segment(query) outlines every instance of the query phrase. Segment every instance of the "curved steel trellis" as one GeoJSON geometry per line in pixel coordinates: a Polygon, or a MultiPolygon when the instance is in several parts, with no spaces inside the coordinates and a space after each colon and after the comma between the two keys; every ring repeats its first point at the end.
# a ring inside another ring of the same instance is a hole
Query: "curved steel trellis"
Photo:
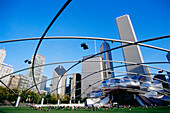
{"type": "MultiPolygon", "coordinates": [[[[48,31],[52,25],[58,17],[66,7],[71,1],[72,0],[68,0],[64,5],[53,19],[45,31],[40,39],[35,51],[33,58],[32,67],[31,66],[32,70],[32,75],[34,83],[39,94],[40,94],[40,93],[37,86],[34,75],[34,70],[35,58],[38,51],[39,47],[41,44],[41,43],[45,36],[48,31]]],[[[140,45],[140,43],[145,42],[156,40],[169,37],[169,35],[164,37],[159,37],[145,40],[136,42],[128,43],[128,44],[116,47],[109,50],[104,51],[91,56],[85,59],[79,61],[68,69],[66,71],[61,77],[58,82],[57,85],[58,88],[58,85],[61,79],[64,75],[64,74],[74,67],[82,62],[84,62],[84,61],[94,57],[94,56],[99,55],[106,52],[117,49],[125,47],[132,45],[140,45]]],[[[151,48],[155,48],[154,49],[156,48],[160,50],[161,50],[161,49],[157,47],[153,47],[146,45],[142,45],[146,47],[147,47],[147,46],[151,48]]],[[[170,52],[169,50],[162,49],[163,51],[170,52]]]]}
{"type": "MultiPolygon", "coordinates": [[[[113,39],[106,38],[92,37],[85,37],[71,36],[56,36],[54,37],[44,37],[44,39],[81,39],[96,40],[100,40],[111,41],[125,43],[129,43],[133,44],[135,42],[123,40],[113,39]]],[[[37,38],[32,38],[18,39],[11,40],[1,41],[0,42],[1,43],[15,42],[22,41],[37,40],[41,39],[39,38],[41,37],[35,37],[37,38]]],[[[147,44],[140,43],[136,44],[138,45],[150,48],[159,50],[167,52],[170,52],[170,50],[154,46],[149,45],[147,44]]],[[[160,39],[169,38],[170,36],[170,35],[165,35],[167,36],[156,37],[156,40],[160,39]]],[[[147,41],[153,41],[151,40],[147,39],[149,40],[147,41]]]]}

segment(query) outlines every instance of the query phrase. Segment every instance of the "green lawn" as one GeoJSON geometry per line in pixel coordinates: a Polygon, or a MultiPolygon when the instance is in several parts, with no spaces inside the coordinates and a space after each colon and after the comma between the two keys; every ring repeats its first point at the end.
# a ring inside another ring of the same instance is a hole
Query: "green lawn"
{"type": "MultiPolygon", "coordinates": [[[[118,110],[119,109],[115,108],[111,111],[109,108],[106,112],[104,108],[104,111],[103,112],[103,108],[101,108],[97,111],[93,111],[90,109],[80,109],[72,111],[69,109],[68,111],[67,109],[61,110],[52,109],[48,112],[53,113],[95,113],[93,112],[102,113],[110,112],[119,113],[170,113],[170,108],[166,107],[149,108],[142,109],[141,107],[133,108],[133,106],[131,111],[127,108],[123,110],[122,109],[118,110]]],[[[47,108],[41,108],[43,109],[42,111],[36,110],[34,109],[36,108],[22,107],[17,107],[19,108],[11,107],[3,107],[5,108],[0,108],[0,113],[44,113],[47,108]]]]}

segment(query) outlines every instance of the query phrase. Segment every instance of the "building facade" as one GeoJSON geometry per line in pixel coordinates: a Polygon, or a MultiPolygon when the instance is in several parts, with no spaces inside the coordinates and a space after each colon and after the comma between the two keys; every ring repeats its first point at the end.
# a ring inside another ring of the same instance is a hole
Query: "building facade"
{"type": "MultiPolygon", "coordinates": [[[[44,66],[39,66],[41,67],[35,67],[34,70],[34,75],[36,83],[37,83],[41,82],[43,73],[43,70],[44,66]]],[[[45,61],[45,56],[38,54],[37,53],[35,60],[35,66],[44,65],[45,61]]],[[[29,86],[30,88],[33,84],[34,85],[33,79],[32,76],[33,78],[32,73],[32,69],[29,69],[27,75],[30,79],[29,86]]],[[[34,87],[30,90],[36,91],[36,87],[34,87]]],[[[40,85],[41,84],[37,85],[38,89],[40,89],[40,85]]],[[[32,58],[31,63],[33,60],[33,55],[32,58]]],[[[30,64],[30,67],[32,67],[32,64],[30,64]]]]}
{"type": "Polygon", "coordinates": [[[60,96],[66,95],[65,94],[66,85],[65,87],[66,83],[67,76],[66,75],[66,71],[64,67],[59,65],[59,66],[54,69],[53,72],[53,78],[55,78],[51,80],[51,84],[50,91],[51,93],[55,93],[57,96],[57,92],[60,96]],[[59,83],[58,88],[57,87],[58,82],[61,77],[62,77],[62,78],[59,83]],[[61,76],[64,75],[63,77],[61,76]]]}
{"type": "MultiPolygon", "coordinates": [[[[168,52],[166,56],[167,59],[170,63],[170,52],[168,52]]],[[[167,72],[169,79],[168,81],[170,81],[170,72],[167,72]]]]}
{"type": "Polygon", "coordinates": [[[29,84],[30,78],[28,76],[22,75],[14,75],[16,76],[11,76],[10,79],[9,87],[12,89],[14,88],[18,88],[18,90],[22,91],[27,89],[28,87],[29,89],[29,84]]]}
{"type": "MultiPolygon", "coordinates": [[[[2,77],[13,72],[13,66],[5,63],[3,63],[6,56],[6,52],[4,47],[3,49],[0,49],[0,77],[2,77]]],[[[10,76],[14,76],[12,75],[5,77],[2,79],[1,80],[2,82],[8,86],[9,86],[10,80],[10,76]]],[[[1,82],[0,85],[0,86],[4,86],[1,82]]]]}
{"type": "Polygon", "coordinates": [[[10,76],[9,86],[11,89],[18,88],[20,77],[21,76],[17,75],[15,76],[10,76]]]}
{"type": "MultiPolygon", "coordinates": [[[[40,90],[45,90],[46,88],[46,83],[48,82],[45,82],[41,83],[41,85],[40,86],[40,90]]],[[[43,74],[42,79],[41,82],[42,82],[42,81],[46,81],[47,80],[47,76],[44,76],[43,74]]]]}
{"type": "Polygon", "coordinates": [[[18,75],[20,76],[19,85],[18,83],[18,88],[20,91],[25,90],[28,88],[29,88],[30,78],[30,77],[23,75],[18,75]]]}
{"type": "MultiPolygon", "coordinates": [[[[96,57],[91,58],[87,60],[84,62],[82,62],[82,73],[81,90],[82,98],[89,96],[91,91],[98,89],[100,86],[101,81],[105,79],[107,79],[107,78],[102,71],[94,74],[92,76],[88,76],[89,75],[93,73],[98,71],[103,70],[103,66],[102,59],[100,56],[96,56],[96,57]],[[94,84],[95,82],[99,81],[98,83],[94,84]],[[88,77],[86,77],[87,75],[88,77]],[[96,61],[98,62],[95,62],[96,61]],[[86,79],[83,79],[84,78],[86,79]]],[[[84,57],[82,58],[84,59],[88,57],[88,56],[84,57]]]]}
{"type": "Polygon", "coordinates": [[[4,47],[3,49],[0,49],[0,64],[2,64],[6,56],[6,52],[4,47]]]}
{"type": "MultiPolygon", "coordinates": [[[[109,52],[102,53],[101,56],[102,60],[106,60],[108,61],[104,61],[103,64],[103,69],[106,69],[105,76],[106,74],[107,78],[114,78],[115,76],[114,77],[114,72],[111,71],[115,70],[113,68],[113,62],[108,62],[111,61],[112,61],[112,56],[111,51],[107,51],[109,52]],[[110,74],[108,74],[108,72],[113,72],[110,74]]],[[[105,40],[100,47],[100,52],[106,51],[110,49],[110,47],[109,42],[108,44],[105,40]]]]}
{"type": "Polygon", "coordinates": [[[71,87],[70,87],[71,89],[70,92],[71,90],[70,94],[71,94],[70,98],[71,96],[71,99],[80,99],[81,95],[80,96],[81,92],[81,74],[77,73],[73,73],[75,74],[72,74],[71,78],[71,82],[70,83],[71,87]]]}
{"type": "MultiPolygon", "coordinates": [[[[137,42],[137,40],[131,21],[129,15],[126,15],[116,18],[117,27],[119,32],[120,39],[123,40],[128,41],[137,42]]],[[[142,54],[138,45],[130,45],[132,46],[124,47],[123,50],[124,58],[126,62],[141,63],[145,62],[143,60],[142,54]]],[[[145,69],[148,68],[140,65],[133,65],[131,66],[126,66],[127,73],[128,72],[132,72],[142,74],[148,74],[148,76],[147,77],[141,76],[138,75],[137,77],[138,79],[142,79],[147,81],[151,80],[151,78],[150,74],[149,69],[145,69]]],[[[128,74],[128,76],[132,78],[133,77],[135,76],[132,74],[128,74]]],[[[128,44],[126,43],[122,43],[122,45],[128,44]]]]}
{"type": "MultiPolygon", "coordinates": [[[[13,72],[13,67],[14,66],[10,65],[3,63],[4,64],[0,64],[0,77],[2,77],[13,72]]],[[[1,79],[1,81],[7,85],[8,87],[10,80],[10,76],[8,76],[6,77],[1,79]]],[[[1,82],[0,85],[0,86],[4,86],[1,82]]],[[[11,76],[13,76],[12,74],[11,76]]]]}

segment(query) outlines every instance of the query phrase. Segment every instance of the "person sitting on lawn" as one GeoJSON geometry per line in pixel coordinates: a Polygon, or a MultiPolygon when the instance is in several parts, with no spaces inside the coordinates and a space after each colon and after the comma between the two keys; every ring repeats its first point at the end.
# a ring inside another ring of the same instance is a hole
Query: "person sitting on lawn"
{"type": "Polygon", "coordinates": [[[49,111],[50,111],[50,107],[48,107],[46,111],[46,112],[49,111]]]}
{"type": "Polygon", "coordinates": [[[129,105],[129,110],[131,110],[131,105],[129,105]]]}

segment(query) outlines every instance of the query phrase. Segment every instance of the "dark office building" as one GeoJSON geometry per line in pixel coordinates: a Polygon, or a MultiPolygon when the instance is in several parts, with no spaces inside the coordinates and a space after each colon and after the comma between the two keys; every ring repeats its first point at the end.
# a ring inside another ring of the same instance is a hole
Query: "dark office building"
{"type": "Polygon", "coordinates": [[[71,80],[71,98],[78,99],[80,99],[81,93],[81,74],[77,73],[73,74],[72,75],[72,76],[70,80],[71,80]]]}
{"type": "Polygon", "coordinates": [[[67,84],[65,94],[71,96],[70,93],[71,95],[70,91],[71,93],[71,81],[72,77],[69,78],[69,83],[67,84]]]}

